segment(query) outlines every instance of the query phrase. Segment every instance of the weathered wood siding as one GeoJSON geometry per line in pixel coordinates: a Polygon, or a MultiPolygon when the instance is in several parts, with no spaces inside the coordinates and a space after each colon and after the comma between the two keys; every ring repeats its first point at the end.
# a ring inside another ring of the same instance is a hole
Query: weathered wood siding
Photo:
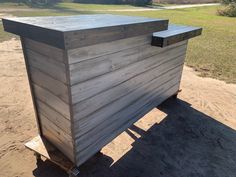
{"type": "Polygon", "coordinates": [[[169,97],[173,95],[178,91],[182,72],[183,65],[187,47],[187,40],[164,48],[160,48],[151,46],[151,42],[152,34],[136,37],[119,40],[112,42],[94,45],[71,50],[68,51],[68,58],[70,77],[72,104],[72,123],[73,135],[75,143],[75,154],[76,162],[78,166],[84,162],[123,131],[129,126],[136,121],[153,108],[169,97]]]}
{"type": "Polygon", "coordinates": [[[27,60],[31,86],[42,135],[44,136],[68,157],[79,166],[133,123],[153,108],[169,97],[176,93],[179,87],[183,64],[187,47],[187,41],[180,42],[170,46],[162,48],[151,46],[152,34],[150,34],[84,47],[66,51],[42,43],[36,42],[26,38],[23,39],[24,52],[26,56],[27,60]]]}
{"type": "Polygon", "coordinates": [[[42,17],[2,18],[4,30],[21,36],[29,81],[40,134],[45,137],[78,166],[84,162],[150,110],[171,96],[175,95],[179,88],[183,65],[187,47],[187,40],[200,34],[201,28],[181,26],[176,31],[177,25],[168,25],[168,20],[105,14],[88,15],[53,17],[42,17]]]}
{"type": "Polygon", "coordinates": [[[69,95],[69,86],[66,72],[67,70],[67,64],[66,52],[60,49],[41,43],[26,38],[22,39],[24,53],[26,58],[28,67],[27,68],[29,74],[29,78],[36,109],[38,120],[42,135],[46,137],[46,138],[66,155],[70,160],[74,161],[73,144],[71,130],[70,100],[69,95]]]}

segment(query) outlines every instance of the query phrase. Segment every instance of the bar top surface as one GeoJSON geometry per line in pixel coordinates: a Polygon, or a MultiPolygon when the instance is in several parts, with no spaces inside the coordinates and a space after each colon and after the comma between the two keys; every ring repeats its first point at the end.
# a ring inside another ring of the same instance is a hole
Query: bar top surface
{"type": "Polygon", "coordinates": [[[163,19],[159,19],[140,17],[124,16],[120,15],[102,14],[98,14],[94,15],[87,15],[67,16],[63,16],[35,17],[15,17],[5,18],[5,20],[9,20],[13,22],[26,24],[38,27],[64,32],[78,30],[85,30],[97,28],[109,27],[116,26],[133,24],[142,23],[148,22],[163,21],[163,19]]]}
{"type": "Polygon", "coordinates": [[[63,16],[37,17],[16,17],[4,18],[2,19],[4,28],[5,31],[13,33],[20,36],[24,38],[28,38],[36,41],[41,42],[63,49],[70,49],[106,42],[142,35],[164,30],[168,29],[168,20],[164,19],[160,19],[140,17],[128,16],[105,14],[96,14],[92,15],[63,16]]]}

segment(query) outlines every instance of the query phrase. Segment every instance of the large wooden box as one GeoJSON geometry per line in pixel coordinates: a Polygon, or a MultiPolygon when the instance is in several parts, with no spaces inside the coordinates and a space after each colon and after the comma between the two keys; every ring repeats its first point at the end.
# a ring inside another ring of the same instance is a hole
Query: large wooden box
{"type": "Polygon", "coordinates": [[[154,19],[139,17],[134,17],[110,15],[80,15],[82,16],[59,17],[9,18],[3,20],[3,24],[6,31],[20,35],[34,104],[40,133],[44,137],[54,145],[78,166],[84,162],[132,124],[153,108],[177,92],[179,88],[182,70],[187,47],[187,39],[195,35],[184,35],[178,38],[179,34],[173,32],[179,29],[175,26],[171,26],[173,36],[162,33],[168,33],[168,20],[154,19]]]}

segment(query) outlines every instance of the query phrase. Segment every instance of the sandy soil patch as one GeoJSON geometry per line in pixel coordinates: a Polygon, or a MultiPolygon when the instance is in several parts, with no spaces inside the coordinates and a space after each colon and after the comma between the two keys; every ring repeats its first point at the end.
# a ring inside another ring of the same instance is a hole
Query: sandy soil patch
{"type": "MultiPolygon", "coordinates": [[[[191,68],[185,67],[183,75],[181,87],[182,91],[179,95],[177,100],[171,99],[167,101],[157,108],[153,110],[129,129],[101,150],[103,155],[97,156],[85,163],[81,168],[81,177],[86,176],[109,177],[113,176],[126,177],[156,177],[160,176],[171,177],[235,177],[236,169],[236,85],[228,84],[214,79],[198,77],[191,68]]],[[[33,153],[24,148],[23,144],[33,137],[37,135],[37,130],[23,58],[20,43],[18,40],[13,39],[0,44],[0,157],[0,177],[63,177],[68,175],[61,170],[47,161],[37,165],[33,153]]]]}

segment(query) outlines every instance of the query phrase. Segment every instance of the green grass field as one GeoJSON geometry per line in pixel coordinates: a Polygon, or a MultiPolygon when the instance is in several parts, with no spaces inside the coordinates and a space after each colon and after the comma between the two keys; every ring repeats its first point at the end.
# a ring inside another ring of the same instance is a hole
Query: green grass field
{"type": "Polygon", "coordinates": [[[195,8],[172,10],[157,11],[145,12],[138,12],[121,13],[125,15],[147,16],[145,17],[165,18],[170,19],[170,23],[198,26],[203,28],[203,32],[202,36],[190,40],[187,54],[186,63],[187,65],[192,67],[201,73],[202,76],[208,76],[226,81],[227,82],[236,83],[236,18],[217,16],[216,13],[217,7],[198,7],[200,8],[195,8]]]}
{"type": "MultiPolygon", "coordinates": [[[[236,83],[236,18],[222,17],[216,15],[217,6],[213,6],[211,7],[204,7],[183,9],[158,11],[128,12],[110,12],[108,13],[136,16],[141,16],[157,18],[165,18],[170,19],[170,23],[198,26],[203,27],[203,32],[202,36],[190,40],[187,54],[186,63],[187,65],[192,67],[196,70],[199,71],[202,76],[207,76],[223,80],[232,83],[236,83]]],[[[20,11],[8,12],[15,16],[42,16],[67,15],[84,14],[99,13],[94,11],[95,10],[120,9],[141,8],[127,5],[98,5],[66,3],[60,3],[48,9],[34,9],[34,11],[20,11]]],[[[13,35],[3,32],[2,26],[0,26],[0,41],[9,40],[13,35]]],[[[4,10],[7,6],[9,5],[4,5],[4,10]]],[[[0,5],[0,14],[1,12],[1,3],[0,5]]]]}

